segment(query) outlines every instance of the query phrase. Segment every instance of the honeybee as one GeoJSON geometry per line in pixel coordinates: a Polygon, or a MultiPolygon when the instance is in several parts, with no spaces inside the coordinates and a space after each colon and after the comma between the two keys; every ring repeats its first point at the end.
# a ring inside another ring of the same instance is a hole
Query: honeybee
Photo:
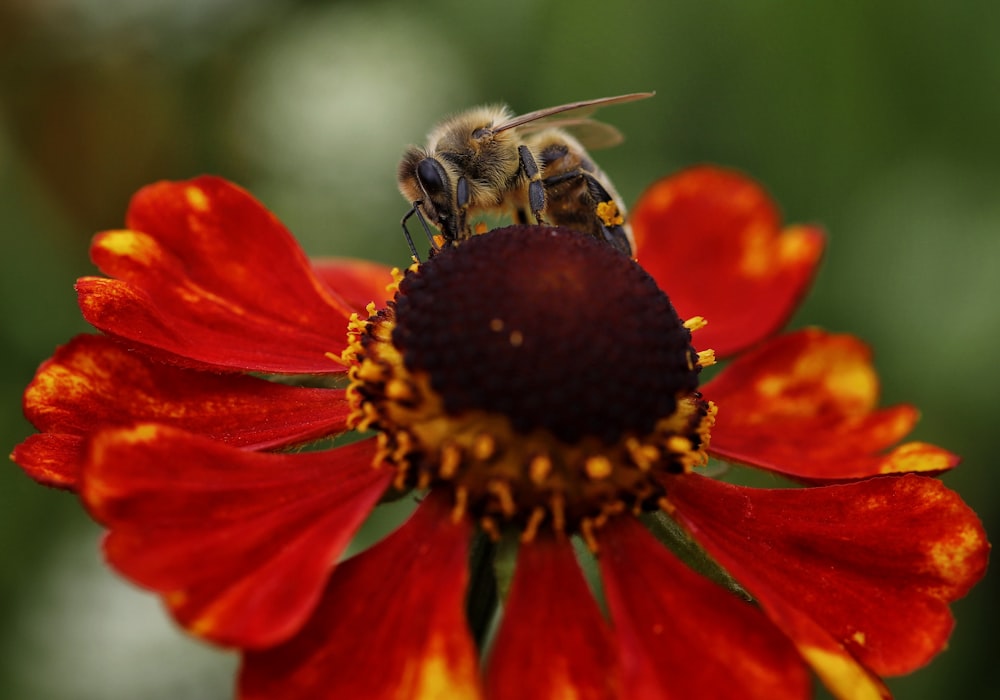
{"type": "Polygon", "coordinates": [[[584,232],[632,256],[632,235],[625,221],[625,210],[612,183],[587,154],[583,142],[592,148],[611,146],[622,140],[616,128],[587,118],[598,107],[650,98],[656,93],[646,92],[574,102],[516,116],[504,105],[478,107],[448,118],[430,132],[426,148],[411,146],[404,154],[397,173],[400,192],[412,206],[400,222],[414,260],[420,260],[406,223],[415,214],[434,248],[453,245],[475,234],[473,217],[491,213],[511,216],[516,223],[528,223],[529,213],[535,223],[562,226],[584,232]],[[427,224],[427,219],[440,230],[440,238],[434,236],[427,224]],[[580,140],[568,132],[580,133],[580,140]]]}

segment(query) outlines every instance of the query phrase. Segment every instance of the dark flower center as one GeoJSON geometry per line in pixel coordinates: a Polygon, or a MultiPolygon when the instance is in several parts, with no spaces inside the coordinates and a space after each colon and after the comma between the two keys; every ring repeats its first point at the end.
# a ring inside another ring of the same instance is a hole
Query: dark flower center
{"type": "Polygon", "coordinates": [[[677,392],[691,393],[698,387],[697,356],[691,346],[691,335],[653,279],[631,259],[590,238],[562,229],[526,226],[480,236],[436,256],[400,283],[392,343],[401,350],[407,370],[427,372],[448,413],[457,414],[473,409],[506,415],[520,434],[544,427],[563,442],[576,443],[584,436],[594,436],[611,445],[628,432],[649,433],[658,418],[675,412],[677,392]]]}
{"type": "Polygon", "coordinates": [[[591,531],[616,511],[654,509],[663,495],[658,474],[685,471],[703,462],[715,408],[697,393],[698,373],[712,356],[692,349],[690,329],[699,322],[684,324],[654,280],[629,257],[584,235],[568,230],[537,226],[517,226],[485,233],[441,252],[404,274],[388,307],[351,322],[351,345],[344,358],[351,364],[352,426],[381,431],[379,460],[397,468],[396,488],[448,487],[453,491],[456,511],[470,512],[493,537],[505,523],[519,528],[527,540],[543,525],[560,532],[580,532],[592,543],[591,531]]]}

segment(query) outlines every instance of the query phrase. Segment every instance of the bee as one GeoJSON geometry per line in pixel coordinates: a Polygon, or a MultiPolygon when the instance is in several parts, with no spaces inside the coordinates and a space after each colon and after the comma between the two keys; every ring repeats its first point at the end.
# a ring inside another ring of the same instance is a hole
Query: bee
{"type": "Polygon", "coordinates": [[[587,154],[584,142],[591,148],[606,147],[621,142],[621,134],[613,127],[587,118],[599,107],[650,98],[656,93],[646,92],[574,102],[515,116],[506,105],[476,107],[445,120],[430,132],[426,148],[411,146],[404,154],[398,169],[398,188],[411,206],[400,223],[414,260],[420,260],[406,223],[415,214],[434,249],[455,245],[475,234],[474,218],[491,213],[510,216],[516,223],[528,223],[529,214],[535,223],[562,226],[584,232],[631,256],[633,239],[625,220],[625,210],[612,183],[587,154]],[[432,234],[427,219],[440,231],[438,238],[432,234]]]}

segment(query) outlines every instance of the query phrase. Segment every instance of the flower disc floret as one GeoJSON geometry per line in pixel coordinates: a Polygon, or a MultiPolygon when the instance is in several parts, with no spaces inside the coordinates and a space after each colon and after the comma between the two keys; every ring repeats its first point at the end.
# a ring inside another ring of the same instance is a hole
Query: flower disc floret
{"type": "Polygon", "coordinates": [[[653,508],[664,493],[654,474],[684,471],[703,460],[714,409],[697,394],[701,357],[691,345],[691,333],[653,279],[629,257],[575,232],[554,228],[514,227],[485,234],[439,254],[405,274],[389,307],[357,323],[348,359],[355,364],[351,391],[357,425],[382,431],[385,459],[399,467],[398,488],[452,484],[457,510],[470,509],[489,532],[510,521],[531,536],[543,522],[559,531],[587,531],[614,511],[653,508]]]}

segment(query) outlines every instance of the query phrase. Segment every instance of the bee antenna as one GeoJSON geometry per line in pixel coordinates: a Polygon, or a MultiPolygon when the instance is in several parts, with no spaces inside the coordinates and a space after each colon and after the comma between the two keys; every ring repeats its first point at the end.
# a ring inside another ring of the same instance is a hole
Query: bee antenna
{"type": "Polygon", "coordinates": [[[411,209],[402,217],[401,224],[405,238],[414,261],[421,262],[410,233],[407,228],[406,223],[409,218],[415,214],[422,226],[429,242],[434,249],[438,249],[432,233],[420,208],[422,201],[418,200],[413,203],[411,209]]]}

